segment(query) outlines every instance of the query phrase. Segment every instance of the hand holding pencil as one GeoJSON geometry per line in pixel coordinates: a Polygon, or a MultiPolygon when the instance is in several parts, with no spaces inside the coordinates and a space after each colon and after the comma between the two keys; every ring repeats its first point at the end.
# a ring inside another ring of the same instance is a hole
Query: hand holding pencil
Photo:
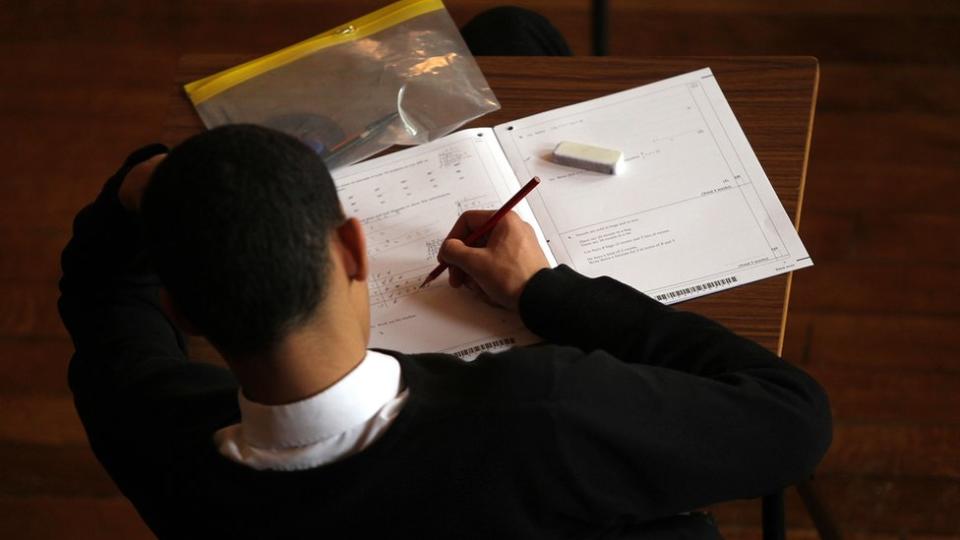
{"type": "Polygon", "coordinates": [[[536,272],[550,266],[538,242],[532,227],[507,208],[480,238],[472,238],[472,242],[466,242],[475,233],[483,230],[499,211],[469,211],[462,214],[451,230],[439,253],[439,260],[450,267],[450,285],[454,287],[466,286],[484,295],[492,302],[510,309],[516,309],[519,298],[525,285],[536,272]]]}

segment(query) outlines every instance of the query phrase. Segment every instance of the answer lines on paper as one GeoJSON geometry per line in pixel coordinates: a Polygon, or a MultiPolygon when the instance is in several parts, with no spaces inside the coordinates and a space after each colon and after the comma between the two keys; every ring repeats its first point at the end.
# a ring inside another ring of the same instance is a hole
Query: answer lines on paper
{"type": "Polygon", "coordinates": [[[495,128],[512,166],[527,175],[537,175],[546,182],[530,204],[559,262],[566,263],[588,276],[610,275],[668,303],[688,299],[812,264],[709,68],[608,96],[535,115],[495,128]],[[571,140],[621,150],[625,157],[625,171],[614,176],[565,167],[550,160],[550,151],[558,140],[571,140]]]}

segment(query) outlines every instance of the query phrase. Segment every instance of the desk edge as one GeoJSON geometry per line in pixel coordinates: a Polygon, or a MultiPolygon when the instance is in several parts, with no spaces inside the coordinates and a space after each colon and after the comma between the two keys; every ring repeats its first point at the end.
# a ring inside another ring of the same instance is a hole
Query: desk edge
{"type": "MultiPolygon", "coordinates": [[[[817,57],[811,57],[814,61],[814,77],[806,138],[795,214],[794,219],[794,225],[799,233],[804,197],[805,187],[808,169],[810,151],[815,120],[815,111],[819,93],[820,67],[817,57]]],[[[782,356],[785,340],[790,300],[792,290],[793,272],[790,272],[787,276],[779,336],[777,347],[777,355],[782,356]]]]}

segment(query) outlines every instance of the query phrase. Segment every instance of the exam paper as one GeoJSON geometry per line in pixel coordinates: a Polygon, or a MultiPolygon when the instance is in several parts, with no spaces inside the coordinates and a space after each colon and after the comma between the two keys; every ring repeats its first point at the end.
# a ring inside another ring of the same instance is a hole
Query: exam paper
{"type": "MultiPolygon", "coordinates": [[[[474,209],[497,209],[521,188],[502,154],[492,130],[488,128],[461,131],[433,142],[335,171],[333,175],[345,212],[360,219],[366,232],[370,262],[371,346],[412,352],[445,352],[468,359],[482,353],[540,341],[525,328],[518,315],[486,304],[466,289],[454,289],[448,286],[446,273],[421,290],[419,286],[437,263],[437,251],[461,212],[474,209]]],[[[546,243],[526,202],[520,202],[514,210],[534,227],[542,246],[546,243]]]]}
{"type": "Polygon", "coordinates": [[[588,276],[610,275],[663,302],[677,302],[812,265],[811,260],[710,70],[704,69],[612,95],[535,115],[495,127],[495,132],[512,167],[519,177],[539,176],[543,183],[527,199],[557,260],[588,276]],[[564,140],[621,150],[625,158],[624,171],[616,176],[576,169],[550,162],[554,146],[564,140]]]}

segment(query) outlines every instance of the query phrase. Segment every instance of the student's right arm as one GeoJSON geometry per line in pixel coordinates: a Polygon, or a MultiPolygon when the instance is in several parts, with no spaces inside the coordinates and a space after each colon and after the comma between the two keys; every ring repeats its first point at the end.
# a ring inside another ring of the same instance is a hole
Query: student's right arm
{"type": "MultiPolygon", "coordinates": [[[[661,518],[723,500],[762,496],[807,478],[828,448],[831,437],[830,408],[824,391],[812,378],[760,346],[703,317],[670,308],[609,277],[589,279],[564,266],[549,270],[529,227],[515,216],[500,223],[484,247],[470,248],[452,239],[445,243],[440,257],[458,269],[451,282],[470,283],[503,306],[516,306],[527,327],[550,343],[570,346],[548,348],[551,378],[557,471],[567,471],[573,500],[578,502],[570,512],[584,518],[629,516],[640,521],[661,518]]],[[[481,216],[464,215],[452,235],[461,238],[481,216]]]]}

